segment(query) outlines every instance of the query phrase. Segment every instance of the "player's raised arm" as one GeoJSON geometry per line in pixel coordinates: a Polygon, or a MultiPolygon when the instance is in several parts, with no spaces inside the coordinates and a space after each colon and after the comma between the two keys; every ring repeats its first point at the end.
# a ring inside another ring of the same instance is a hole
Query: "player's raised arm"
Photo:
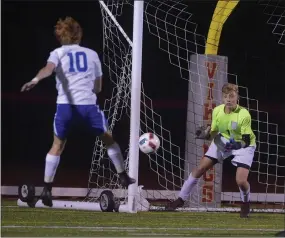
{"type": "Polygon", "coordinates": [[[203,127],[205,126],[200,126],[196,131],[196,139],[201,139],[212,140],[218,133],[218,129],[216,123],[216,110],[213,110],[212,115],[212,121],[211,126],[203,127]]]}
{"type": "Polygon", "coordinates": [[[93,92],[96,94],[100,93],[102,90],[102,76],[98,77],[95,79],[93,92]]]}
{"type": "Polygon", "coordinates": [[[95,74],[95,78],[96,76],[94,83],[94,87],[93,92],[96,94],[100,93],[102,90],[102,69],[101,62],[99,58],[97,53],[95,52],[94,56],[95,74]]]}
{"type": "Polygon", "coordinates": [[[29,82],[24,84],[21,89],[21,92],[25,91],[29,91],[31,89],[36,85],[38,84],[38,82],[45,78],[49,77],[53,72],[55,68],[55,64],[51,62],[48,62],[45,67],[42,68],[38,73],[35,78],[34,78],[29,82]]]}
{"type": "Polygon", "coordinates": [[[242,121],[241,128],[242,139],[241,144],[242,142],[242,148],[248,147],[251,143],[251,135],[253,134],[251,126],[251,117],[250,113],[246,110],[246,115],[242,121]]]}
{"type": "Polygon", "coordinates": [[[207,139],[211,140],[215,138],[215,137],[219,132],[219,130],[217,124],[217,110],[213,109],[212,116],[211,129],[209,133],[209,138],[207,139]]]}

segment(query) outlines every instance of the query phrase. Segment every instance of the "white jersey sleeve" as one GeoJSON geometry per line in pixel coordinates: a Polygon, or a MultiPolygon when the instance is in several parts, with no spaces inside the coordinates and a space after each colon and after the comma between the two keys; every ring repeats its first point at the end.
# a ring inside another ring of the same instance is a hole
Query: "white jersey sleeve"
{"type": "Polygon", "coordinates": [[[47,61],[48,62],[54,63],[57,68],[59,62],[59,58],[56,50],[55,50],[51,52],[49,57],[47,61]]]}

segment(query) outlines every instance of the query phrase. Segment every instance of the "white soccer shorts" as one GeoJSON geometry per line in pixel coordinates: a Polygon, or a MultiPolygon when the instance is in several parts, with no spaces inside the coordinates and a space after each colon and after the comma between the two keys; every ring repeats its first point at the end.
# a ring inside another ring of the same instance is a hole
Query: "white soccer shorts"
{"type": "Polygon", "coordinates": [[[223,160],[228,158],[232,156],[234,157],[231,161],[234,166],[245,165],[247,166],[243,166],[241,167],[246,167],[249,169],[251,166],[253,161],[255,149],[256,149],[256,146],[248,146],[248,147],[230,151],[226,152],[224,148],[226,143],[230,141],[220,135],[217,135],[211,143],[206,153],[205,152],[205,156],[210,158],[213,159],[217,159],[218,162],[222,162],[223,160]]]}

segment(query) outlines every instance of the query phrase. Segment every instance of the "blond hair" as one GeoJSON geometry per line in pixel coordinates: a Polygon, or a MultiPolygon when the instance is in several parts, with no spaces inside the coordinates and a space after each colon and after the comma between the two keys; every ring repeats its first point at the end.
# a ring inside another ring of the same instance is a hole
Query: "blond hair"
{"type": "Polygon", "coordinates": [[[228,94],[228,93],[232,92],[236,92],[238,95],[238,86],[234,84],[228,83],[227,83],[223,85],[222,89],[222,93],[228,94]]]}
{"type": "Polygon", "coordinates": [[[81,42],[82,34],[82,29],[78,22],[76,21],[71,17],[66,17],[64,20],[60,19],[57,22],[57,23],[55,27],[55,33],[56,37],[62,45],[77,44],[78,44],[81,42]]]}

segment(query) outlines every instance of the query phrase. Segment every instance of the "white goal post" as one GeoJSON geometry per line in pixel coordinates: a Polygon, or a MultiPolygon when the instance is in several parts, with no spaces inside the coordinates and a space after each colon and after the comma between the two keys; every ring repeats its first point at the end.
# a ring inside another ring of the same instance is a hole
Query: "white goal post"
{"type": "MultiPolygon", "coordinates": [[[[163,210],[166,203],[176,198],[184,180],[188,177],[190,170],[198,164],[207,146],[206,142],[194,139],[195,128],[202,123],[209,123],[211,110],[221,102],[220,93],[222,84],[228,81],[239,85],[240,98],[240,104],[248,109],[252,116],[252,126],[257,138],[257,147],[251,173],[254,174],[257,192],[253,191],[251,195],[251,201],[255,203],[254,212],[284,212],[285,176],[284,172],[285,166],[285,136],[278,134],[278,125],[270,122],[268,113],[260,110],[258,101],[249,97],[248,89],[239,84],[237,76],[228,72],[228,60],[227,56],[212,55],[205,53],[206,44],[210,42],[206,37],[197,33],[197,24],[193,21],[187,5],[180,0],[118,1],[101,1],[100,5],[102,14],[104,51],[103,63],[108,70],[108,76],[113,86],[112,94],[109,99],[105,101],[104,110],[109,123],[109,130],[113,131],[117,123],[125,119],[129,124],[130,133],[128,148],[124,151],[125,161],[125,166],[131,176],[138,181],[134,184],[129,186],[128,190],[122,189],[118,181],[118,177],[110,161],[107,157],[105,145],[97,138],[95,142],[88,183],[88,188],[77,189],[53,188],[53,196],[67,195],[85,197],[82,202],[60,201],[54,200],[54,208],[93,210],[100,210],[101,194],[106,190],[112,192],[120,205],[117,211],[135,213],[139,211],[163,210]],[[147,96],[141,79],[143,66],[142,61],[145,43],[144,38],[147,33],[152,41],[156,41],[159,49],[168,62],[164,70],[177,70],[177,82],[186,82],[188,95],[185,140],[185,150],[175,143],[170,130],[164,126],[162,117],[154,109],[151,98],[147,96]],[[155,154],[145,155],[139,153],[138,141],[139,135],[146,132],[154,132],[161,141],[161,147],[155,154]],[[125,11],[131,11],[133,15],[132,40],[127,35],[122,17],[125,11]],[[138,183],[140,177],[139,170],[139,159],[148,161],[149,165],[146,171],[148,179],[147,184],[138,183]]],[[[218,165],[215,169],[208,172],[200,181],[198,185],[194,190],[189,201],[181,210],[188,211],[240,211],[235,205],[240,201],[240,195],[236,190],[222,191],[222,165],[218,165]]],[[[215,11],[213,18],[213,26],[219,28],[229,16],[229,10],[226,5],[221,5],[219,10],[215,11]]],[[[25,203],[18,200],[18,206],[29,206],[25,203]]],[[[38,201],[35,207],[43,207],[42,203],[38,201]]]]}
{"type": "Polygon", "coordinates": [[[137,212],[138,196],[138,180],[139,154],[138,139],[140,135],[140,115],[141,93],[141,82],[142,60],[142,52],[143,30],[144,4],[144,1],[134,1],[133,20],[133,38],[132,55],[131,94],[131,105],[130,128],[130,136],[129,163],[129,176],[137,180],[135,183],[129,186],[128,191],[128,208],[129,212],[137,212]]]}

